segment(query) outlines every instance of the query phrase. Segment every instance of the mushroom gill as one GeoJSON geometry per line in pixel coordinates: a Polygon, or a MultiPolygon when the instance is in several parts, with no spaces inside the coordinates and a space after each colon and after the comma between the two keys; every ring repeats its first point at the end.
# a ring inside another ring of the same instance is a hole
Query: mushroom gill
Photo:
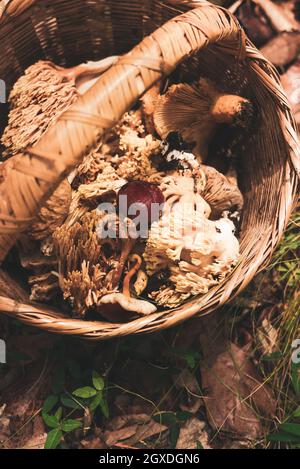
{"type": "Polygon", "coordinates": [[[237,95],[225,94],[216,89],[214,85],[211,81],[204,79],[200,79],[198,84],[191,85],[183,83],[171,86],[165,94],[160,96],[156,102],[153,117],[155,129],[163,140],[167,139],[168,135],[173,132],[178,132],[185,141],[194,145],[193,152],[203,163],[207,156],[209,143],[215,132],[218,124],[226,124],[235,125],[243,127],[249,124],[250,117],[252,116],[252,104],[246,99],[237,95]]]}

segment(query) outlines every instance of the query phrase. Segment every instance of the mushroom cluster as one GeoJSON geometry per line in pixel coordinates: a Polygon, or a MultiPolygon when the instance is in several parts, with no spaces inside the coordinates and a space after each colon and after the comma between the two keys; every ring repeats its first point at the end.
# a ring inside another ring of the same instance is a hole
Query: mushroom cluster
{"type": "MultiPolygon", "coordinates": [[[[238,186],[234,161],[230,165],[230,172],[224,174],[208,164],[212,141],[219,125],[232,127],[239,136],[251,123],[252,105],[246,98],[222,92],[208,79],[202,78],[196,83],[159,83],[145,93],[136,107],[125,114],[117,125],[105,133],[98,145],[87,154],[82,162],[58,188],[39,213],[30,230],[24,234],[18,247],[22,267],[28,271],[32,300],[43,302],[65,302],[71,315],[84,319],[101,316],[109,321],[128,321],[138,316],[152,314],[159,308],[174,308],[195,295],[202,295],[224,280],[238,262],[240,248],[236,233],[243,208],[243,197],[238,186]]],[[[110,58],[104,61],[80,65],[71,69],[64,69],[49,62],[40,62],[30,67],[15,85],[11,93],[9,122],[1,141],[4,148],[3,157],[7,158],[35,143],[64,110],[74,102],[116,58],[110,58]]]]}
{"type": "Polygon", "coordinates": [[[202,184],[188,176],[177,175],[168,177],[162,182],[161,187],[166,199],[165,211],[161,219],[152,225],[144,253],[144,259],[147,267],[146,271],[151,276],[165,271],[165,284],[161,285],[158,291],[152,291],[151,296],[161,306],[173,307],[181,303],[191,296],[205,293],[213,286],[223,280],[237,262],[239,254],[239,243],[235,235],[235,227],[232,221],[226,217],[216,220],[209,219],[211,212],[210,206],[201,194],[205,188],[205,178],[201,178],[202,184]]]}

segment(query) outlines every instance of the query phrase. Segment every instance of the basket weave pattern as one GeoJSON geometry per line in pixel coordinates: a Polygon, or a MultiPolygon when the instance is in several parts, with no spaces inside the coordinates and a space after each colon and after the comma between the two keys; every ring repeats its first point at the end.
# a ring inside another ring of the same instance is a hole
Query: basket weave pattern
{"type": "Polygon", "coordinates": [[[103,131],[113,126],[147,89],[163,76],[172,72],[181,64],[191,67],[191,73],[209,72],[210,77],[216,81],[229,69],[237,66],[241,77],[248,76],[247,93],[259,111],[255,133],[240,162],[241,184],[245,200],[244,215],[241,236],[241,258],[236,268],[225,281],[200,298],[196,298],[175,310],[160,312],[123,324],[103,322],[87,322],[68,318],[58,311],[43,306],[17,301],[4,296],[0,296],[0,310],[29,324],[54,332],[77,335],[92,339],[101,339],[170,327],[198,313],[205,314],[223,304],[243,289],[258,271],[266,265],[282,234],[296,199],[299,170],[299,146],[294,121],[276,71],[250,42],[234,17],[225,10],[204,1],[167,0],[163,2],[156,0],[96,0],[45,0],[9,1],[0,2],[0,42],[4,46],[0,61],[0,75],[10,87],[29,65],[40,59],[49,59],[61,65],[70,66],[88,60],[98,60],[108,55],[120,55],[118,62],[102,75],[94,86],[64,113],[59,119],[27,153],[15,156],[5,163],[5,180],[0,185],[0,260],[3,260],[23,229],[28,227],[41,206],[62,180],[82,159],[88,149],[98,141],[103,131]]]}

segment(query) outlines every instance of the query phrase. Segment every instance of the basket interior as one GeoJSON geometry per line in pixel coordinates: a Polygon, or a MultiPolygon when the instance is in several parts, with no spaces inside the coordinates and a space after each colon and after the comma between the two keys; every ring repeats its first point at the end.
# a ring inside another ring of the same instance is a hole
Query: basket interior
{"type": "MultiPolygon", "coordinates": [[[[279,103],[265,86],[246,60],[240,64],[232,55],[220,54],[217,46],[211,46],[201,51],[196,55],[184,61],[181,66],[181,73],[191,78],[202,74],[214,80],[225,90],[241,94],[251,99],[254,104],[256,113],[254,127],[247,132],[245,141],[240,141],[236,147],[239,184],[245,199],[245,205],[241,233],[241,262],[225,282],[226,288],[219,286],[202,298],[201,302],[207,309],[215,301],[214,296],[219,291],[219,302],[226,300],[237,288],[238,284],[245,284],[245,278],[250,278],[264,264],[278,240],[278,232],[282,229],[287,217],[285,208],[287,204],[283,187],[287,174],[289,151],[280,123],[278,112],[279,103]]],[[[173,6],[175,1],[143,0],[39,0],[11,21],[5,18],[0,23],[0,40],[1,46],[0,67],[0,77],[5,81],[8,94],[13,84],[28,66],[40,59],[51,60],[62,66],[72,66],[88,60],[98,60],[107,56],[121,54],[131,50],[140,40],[165,22],[183,11],[173,6]]],[[[7,117],[7,105],[0,104],[0,133],[5,126],[7,117]]],[[[230,137],[223,129],[219,139],[230,137]]],[[[266,72],[270,74],[270,69],[265,65],[266,72]]],[[[212,153],[217,152],[217,148],[211,148],[212,153]]]]}

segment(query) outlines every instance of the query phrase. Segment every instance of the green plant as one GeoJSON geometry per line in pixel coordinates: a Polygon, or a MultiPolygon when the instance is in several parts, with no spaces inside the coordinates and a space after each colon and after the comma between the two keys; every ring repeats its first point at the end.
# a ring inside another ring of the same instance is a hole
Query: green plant
{"type": "MultiPolygon", "coordinates": [[[[105,398],[105,380],[95,371],[92,372],[92,382],[93,386],[86,386],[75,389],[71,394],[66,388],[66,370],[65,366],[59,366],[56,370],[52,385],[52,394],[48,395],[43,405],[42,412],[42,416],[45,423],[50,430],[48,434],[45,446],[46,449],[53,449],[58,447],[64,439],[65,435],[70,433],[75,430],[83,427],[83,420],[88,410],[93,414],[97,408],[101,409],[103,415],[108,418],[109,414],[109,410],[107,402],[105,398]],[[69,418],[76,412],[76,419],[69,418]]],[[[82,381],[83,376],[81,370],[77,366],[76,362],[70,361],[66,364],[68,370],[72,369],[71,374],[75,377],[77,381],[82,381]]]]}
{"type": "Polygon", "coordinates": [[[49,431],[45,445],[45,449],[53,449],[57,448],[63,439],[64,435],[82,427],[82,422],[79,420],[64,418],[62,417],[63,413],[63,408],[61,407],[58,408],[54,415],[50,415],[46,410],[50,411],[53,404],[54,407],[57,402],[55,396],[49,396],[46,400],[43,407],[42,416],[45,423],[51,430],[49,431]]]}
{"type": "Polygon", "coordinates": [[[169,428],[170,436],[171,447],[176,449],[176,446],[180,431],[180,428],[183,423],[191,418],[192,414],[188,412],[178,411],[180,412],[160,412],[153,416],[153,418],[156,422],[169,428]]]}
{"type": "Polygon", "coordinates": [[[194,370],[199,363],[199,362],[201,358],[201,354],[197,351],[190,350],[177,347],[171,347],[171,351],[175,356],[176,357],[181,359],[185,361],[186,365],[186,366],[192,370],[194,370]]]}
{"type": "Polygon", "coordinates": [[[281,444],[284,443],[291,447],[296,448],[300,447],[300,365],[292,362],[291,358],[293,350],[292,347],[293,341],[300,338],[300,293],[299,289],[300,279],[300,205],[291,220],[280,245],[274,256],[273,261],[269,269],[278,276],[279,283],[282,287],[282,313],[279,317],[275,325],[279,332],[277,342],[280,352],[277,352],[277,358],[273,374],[272,384],[278,395],[278,404],[283,416],[282,421],[274,433],[267,436],[269,442],[281,444]]]}
{"type": "Polygon", "coordinates": [[[109,416],[109,409],[108,404],[104,396],[105,383],[102,377],[95,371],[93,371],[92,376],[92,380],[93,386],[88,386],[82,387],[77,389],[72,393],[75,397],[85,399],[90,401],[88,406],[91,411],[95,411],[99,407],[106,418],[110,417],[109,416]]]}

